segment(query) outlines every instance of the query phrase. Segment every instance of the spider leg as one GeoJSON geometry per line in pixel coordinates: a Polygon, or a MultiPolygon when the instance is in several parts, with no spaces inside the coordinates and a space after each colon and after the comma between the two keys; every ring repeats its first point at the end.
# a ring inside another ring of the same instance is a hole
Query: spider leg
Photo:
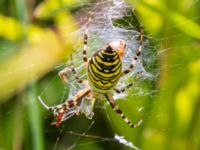
{"type": "Polygon", "coordinates": [[[89,24],[91,20],[91,18],[89,18],[87,23],[86,26],[85,33],[84,34],[84,38],[83,45],[84,43],[83,54],[83,60],[86,68],[87,68],[88,62],[87,53],[88,47],[87,43],[88,45],[88,30],[89,24]]]}
{"type": "Polygon", "coordinates": [[[59,71],[58,75],[60,76],[61,80],[65,81],[64,82],[64,83],[68,83],[68,75],[67,77],[68,73],[72,70],[68,67],[64,68],[63,70],[59,71]]]}
{"type": "Polygon", "coordinates": [[[140,30],[139,45],[138,50],[137,48],[136,54],[131,64],[128,69],[124,70],[121,74],[121,77],[127,74],[133,70],[137,62],[139,57],[140,57],[142,49],[143,43],[143,28],[141,25],[140,30]]]}
{"type": "MultiPolygon", "coordinates": [[[[55,122],[56,127],[59,127],[62,121],[63,115],[64,115],[64,111],[61,112],[60,111],[57,117],[56,124],[55,122]]],[[[51,125],[54,125],[54,123],[51,123],[51,125]]]]}
{"type": "Polygon", "coordinates": [[[81,90],[78,92],[77,93],[73,98],[73,103],[72,101],[73,105],[74,107],[75,105],[75,107],[80,104],[81,101],[79,100],[81,100],[86,96],[91,93],[91,89],[88,87],[89,88],[85,88],[81,90]]]}
{"type": "Polygon", "coordinates": [[[129,84],[123,88],[121,89],[114,88],[114,91],[117,93],[122,93],[126,91],[128,89],[133,86],[133,83],[131,83],[129,84]]]}
{"type": "Polygon", "coordinates": [[[121,109],[119,107],[115,102],[115,101],[112,96],[113,95],[107,94],[105,94],[105,96],[107,99],[109,103],[116,113],[127,123],[130,127],[135,128],[139,126],[142,122],[142,120],[140,120],[137,124],[133,124],[123,113],[121,109]]]}
{"type": "Polygon", "coordinates": [[[72,53],[71,56],[71,63],[72,67],[71,70],[74,75],[76,80],[78,83],[82,83],[86,85],[87,85],[87,81],[86,80],[82,80],[78,75],[76,71],[76,69],[74,65],[72,53]]]}
{"type": "Polygon", "coordinates": [[[71,67],[70,68],[68,67],[65,68],[59,72],[59,75],[62,80],[66,83],[68,82],[68,73],[71,72],[72,72],[75,77],[76,81],[79,83],[87,84],[88,83],[84,80],[80,79],[80,77],[78,75],[74,66],[72,54],[71,55],[70,59],[71,57],[71,67]]]}
{"type": "MultiPolygon", "coordinates": [[[[114,91],[119,94],[124,92],[128,89],[133,86],[133,83],[130,83],[124,87],[120,89],[116,88],[114,88],[114,91]]],[[[139,80],[142,76],[142,72],[143,74],[142,70],[141,72],[137,72],[134,80],[135,81],[139,80]]]]}
{"type": "Polygon", "coordinates": [[[62,120],[64,113],[67,113],[63,110],[65,110],[64,105],[51,106],[51,107],[45,104],[41,97],[39,96],[38,95],[38,99],[41,104],[47,109],[54,112],[54,114],[57,118],[56,122],[51,123],[51,125],[56,125],[58,128],[59,126],[62,121],[62,120]]]}
{"type": "Polygon", "coordinates": [[[60,106],[63,108],[56,108],[56,110],[55,111],[59,112],[58,113],[56,117],[58,117],[57,118],[56,122],[51,123],[51,125],[56,125],[56,127],[59,127],[61,123],[74,115],[74,114],[79,115],[79,111],[81,110],[86,116],[86,117],[90,119],[92,118],[94,114],[93,114],[92,110],[94,106],[94,100],[91,100],[91,104],[89,106],[90,111],[86,110],[89,108],[82,108],[82,105],[81,108],[78,108],[82,101],[84,97],[90,94],[91,92],[90,88],[85,88],[77,93],[73,98],[74,99],[67,100],[64,104],[58,105],[58,107],[60,106]]]}
{"type": "Polygon", "coordinates": [[[54,115],[56,118],[56,122],[51,123],[51,125],[57,125],[55,126],[59,127],[61,123],[62,122],[68,118],[74,115],[74,114],[78,115],[79,114],[79,110],[76,109],[79,104],[80,104],[81,100],[91,92],[91,89],[89,88],[85,88],[83,89],[78,92],[77,93],[73,98],[74,99],[67,100],[63,103],[55,106],[47,106],[41,98],[42,97],[38,96],[38,99],[41,104],[47,109],[51,111],[53,111],[54,115]],[[71,110],[73,111],[70,111],[71,110]],[[75,110],[77,111],[74,111],[75,110]]]}

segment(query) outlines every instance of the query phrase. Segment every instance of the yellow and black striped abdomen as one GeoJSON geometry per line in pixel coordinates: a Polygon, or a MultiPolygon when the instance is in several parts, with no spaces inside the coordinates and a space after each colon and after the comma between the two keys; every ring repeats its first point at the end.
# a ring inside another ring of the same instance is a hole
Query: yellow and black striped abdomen
{"type": "Polygon", "coordinates": [[[90,83],[91,86],[96,90],[100,92],[106,92],[111,89],[118,83],[121,73],[122,68],[122,64],[121,60],[118,55],[117,52],[108,47],[106,50],[101,50],[95,53],[91,58],[88,65],[88,75],[90,83]]]}

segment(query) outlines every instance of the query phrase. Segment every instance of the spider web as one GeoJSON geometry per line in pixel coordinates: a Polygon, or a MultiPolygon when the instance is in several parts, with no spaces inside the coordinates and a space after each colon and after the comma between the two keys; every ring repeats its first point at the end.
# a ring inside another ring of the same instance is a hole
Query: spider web
{"type": "MultiPolygon", "coordinates": [[[[79,18],[78,23],[81,28],[70,35],[75,39],[74,46],[74,52],[72,55],[73,60],[70,60],[63,66],[63,65],[56,67],[60,71],[62,67],[70,67],[72,65],[72,61],[77,73],[81,79],[87,79],[87,76],[82,59],[83,40],[83,36],[87,27],[89,33],[88,44],[88,57],[92,56],[92,54],[103,47],[108,43],[116,40],[123,39],[126,43],[126,49],[125,53],[123,57],[123,69],[128,68],[134,58],[135,55],[140,43],[139,39],[140,33],[140,22],[136,16],[133,8],[129,6],[122,0],[106,0],[95,3],[89,3],[82,8],[76,15],[79,18]],[[91,19],[88,26],[87,25],[89,16],[91,19]]],[[[113,132],[109,137],[102,136],[89,133],[92,128],[95,128],[95,123],[94,119],[88,121],[88,128],[84,129],[80,131],[74,131],[67,129],[69,131],[66,131],[65,123],[63,123],[61,129],[55,130],[48,129],[45,131],[47,134],[56,132],[57,136],[56,141],[54,145],[54,150],[59,149],[63,149],[59,147],[65,147],[64,149],[76,149],[81,146],[89,145],[94,143],[105,142],[115,142],[130,148],[138,150],[139,148],[134,145],[134,143],[128,140],[124,136],[117,134],[115,130],[112,126],[112,122],[109,114],[107,111],[107,104],[101,104],[101,102],[97,102],[95,109],[99,109],[104,111],[107,119],[113,132]],[[63,138],[67,136],[73,137],[74,141],[69,144],[63,141],[63,138]],[[89,139],[89,141],[83,142],[79,142],[83,139],[89,139]]],[[[122,94],[117,94],[115,93],[114,97],[116,100],[125,98],[128,94],[132,96],[142,96],[147,94],[150,95],[156,91],[145,90],[141,87],[137,85],[137,82],[143,80],[154,80],[155,72],[144,69],[150,67],[147,65],[156,62],[157,57],[153,55],[152,49],[149,45],[148,37],[144,34],[143,46],[142,51],[142,55],[139,59],[133,72],[129,73],[125,78],[121,78],[117,86],[118,89],[125,87],[129,83],[134,82],[134,93],[129,93],[125,92],[122,94]],[[141,73],[138,80],[137,73],[141,73]],[[143,64],[147,64],[144,68],[143,64]]],[[[60,103],[66,101],[66,97],[71,97],[80,90],[84,88],[84,85],[78,84],[74,77],[72,73],[68,75],[69,79],[69,83],[64,89],[60,103]],[[69,89],[69,93],[65,92],[67,87],[69,89]]],[[[84,103],[80,109],[87,109],[88,105],[84,103]]],[[[138,107],[137,110],[139,112],[143,111],[144,107],[138,107]]],[[[80,117],[77,117],[80,123],[80,117]]],[[[41,94],[46,90],[44,89],[41,94]]]]}
{"type": "MultiPolygon", "coordinates": [[[[80,19],[78,24],[82,27],[72,34],[73,38],[76,42],[74,43],[74,47],[75,51],[73,54],[73,60],[77,73],[80,75],[81,79],[88,79],[85,70],[84,65],[81,58],[82,58],[83,40],[83,36],[86,29],[87,28],[89,33],[88,46],[88,57],[92,56],[95,52],[105,46],[109,42],[121,39],[126,41],[126,49],[125,53],[123,57],[123,69],[128,68],[135,56],[137,50],[139,46],[140,27],[140,23],[137,18],[133,8],[129,6],[122,0],[109,0],[91,4],[89,4],[82,9],[77,15],[80,19]],[[88,18],[92,19],[87,27],[88,19],[88,18]],[[81,14],[80,18],[80,14],[84,13],[84,18],[81,14]]],[[[146,78],[151,79],[154,77],[153,72],[148,72],[144,69],[142,61],[147,64],[151,64],[155,61],[156,57],[154,58],[148,57],[154,55],[150,50],[149,44],[148,42],[148,38],[144,35],[143,47],[142,52],[144,57],[140,57],[133,72],[129,74],[124,78],[121,79],[118,84],[119,88],[123,88],[128,82],[133,82],[134,76],[137,72],[142,72],[142,78],[146,78]]],[[[72,95],[78,91],[83,87],[77,85],[72,75],[69,79],[71,84],[70,83],[70,87],[72,95]]],[[[70,66],[72,61],[68,61],[66,66],[70,66]]]]}
{"type": "MultiPolygon", "coordinates": [[[[89,33],[88,46],[88,57],[108,43],[115,40],[121,39],[126,40],[127,48],[123,58],[123,69],[128,68],[132,60],[139,45],[140,26],[140,22],[137,18],[133,8],[129,6],[122,0],[111,0],[107,1],[99,1],[96,3],[89,3],[83,6],[82,10],[76,14],[77,16],[80,29],[70,35],[75,39],[74,46],[73,60],[77,73],[81,79],[87,79],[87,77],[82,60],[83,36],[87,25],[88,17],[92,18],[88,28],[89,33]]],[[[107,107],[108,105],[98,101],[94,109],[102,111],[104,115],[109,123],[112,133],[106,136],[97,134],[93,131],[98,123],[95,117],[99,114],[95,114],[91,121],[89,119],[78,117],[73,117],[63,123],[61,129],[45,129],[46,134],[56,133],[56,139],[53,140],[53,149],[83,149],[89,145],[101,143],[114,143],[118,146],[123,145],[122,148],[140,149],[129,138],[123,136],[123,133],[119,134],[113,126],[112,119],[107,107]],[[69,126],[68,123],[72,120],[78,124],[77,126],[69,126]],[[83,122],[87,122],[83,128],[78,125],[83,122]]],[[[164,56],[166,51],[167,51],[173,48],[170,48],[162,50],[158,53],[155,52],[156,49],[160,49],[160,45],[153,46],[149,43],[150,35],[144,35],[142,54],[133,72],[124,78],[120,79],[118,86],[118,89],[133,81],[134,85],[130,92],[122,94],[115,94],[114,96],[116,100],[127,100],[127,97],[140,97],[148,95],[150,97],[157,91],[150,88],[146,89],[143,88],[140,83],[146,80],[152,80],[156,82],[160,70],[151,70],[151,65],[155,63],[160,55],[164,56]],[[137,81],[137,72],[142,72],[142,74],[137,81]]],[[[157,112],[161,112],[159,104],[156,106],[158,107],[150,112],[146,111],[150,108],[152,104],[142,105],[138,102],[135,108],[137,112],[142,114],[139,119],[145,120],[148,115],[148,119],[161,118],[163,114],[157,112]]],[[[62,97],[60,103],[65,101],[68,94],[65,89],[69,88],[69,97],[72,97],[78,90],[85,88],[77,83],[72,74],[69,75],[70,82],[65,88],[64,86],[62,97]]],[[[70,60],[55,69],[58,73],[63,68],[72,66],[70,60]]],[[[165,38],[151,40],[152,43],[161,43],[165,38]]],[[[179,63],[172,66],[165,66],[168,67],[178,67],[179,63]]],[[[174,39],[182,35],[172,35],[174,39]]],[[[83,105],[82,109],[87,109],[87,105],[83,105]]],[[[158,91],[164,93],[168,92],[163,89],[163,91],[158,91]]],[[[168,27],[168,30],[175,27],[168,27]]],[[[162,129],[166,131],[170,129],[162,129]]],[[[48,120],[52,120],[52,116],[51,118],[48,120]]]]}

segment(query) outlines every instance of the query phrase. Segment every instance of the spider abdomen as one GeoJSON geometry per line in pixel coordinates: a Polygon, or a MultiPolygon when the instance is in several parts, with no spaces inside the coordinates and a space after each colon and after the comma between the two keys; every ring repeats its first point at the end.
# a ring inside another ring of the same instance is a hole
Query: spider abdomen
{"type": "Polygon", "coordinates": [[[90,83],[90,84],[94,89],[95,90],[99,92],[107,92],[107,91],[112,89],[118,82],[121,74],[122,66],[121,60],[116,51],[112,50],[112,48],[108,47],[104,50],[101,50],[96,52],[91,58],[88,65],[88,75],[90,83]]]}

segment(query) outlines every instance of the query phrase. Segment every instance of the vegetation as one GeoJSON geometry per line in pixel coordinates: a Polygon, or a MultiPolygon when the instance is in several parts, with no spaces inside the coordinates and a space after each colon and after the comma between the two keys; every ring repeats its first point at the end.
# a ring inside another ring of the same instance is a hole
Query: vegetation
{"type": "Polygon", "coordinates": [[[145,32],[150,38],[150,49],[155,56],[156,60],[155,64],[145,64],[147,70],[151,72],[155,71],[155,80],[151,81],[142,80],[136,83],[139,87],[150,93],[138,96],[134,96],[133,89],[125,100],[116,101],[131,120],[136,121],[142,118],[143,122],[141,126],[135,129],[131,129],[121,120],[117,116],[109,106],[105,109],[95,109],[94,123],[90,129],[91,121],[87,119],[83,116],[70,118],[59,128],[49,125],[53,117],[40,104],[37,99],[38,95],[42,93],[49,99],[51,104],[59,103],[60,96],[67,96],[67,89],[60,80],[57,74],[61,68],[55,68],[60,64],[64,63],[69,57],[73,50],[73,39],[67,36],[72,32],[79,28],[75,22],[82,16],[76,16],[74,13],[80,10],[82,5],[91,1],[87,0],[48,0],[44,1],[38,0],[0,0],[0,149],[11,149],[15,150],[24,149],[42,150],[45,149],[66,149],[75,143],[74,149],[131,149],[116,142],[108,141],[104,138],[104,142],[97,142],[99,139],[83,136],[76,144],[77,136],[68,131],[73,131],[79,133],[84,133],[101,137],[113,138],[115,133],[122,135],[129,141],[133,142],[136,146],[143,150],[196,150],[200,149],[200,39],[200,14],[199,9],[200,5],[200,1],[172,0],[174,1],[164,0],[126,0],[129,4],[136,8],[137,14],[144,26],[145,32]],[[84,146],[78,144],[87,142],[84,146]],[[143,110],[140,112],[136,111],[139,108],[143,110]]]}

